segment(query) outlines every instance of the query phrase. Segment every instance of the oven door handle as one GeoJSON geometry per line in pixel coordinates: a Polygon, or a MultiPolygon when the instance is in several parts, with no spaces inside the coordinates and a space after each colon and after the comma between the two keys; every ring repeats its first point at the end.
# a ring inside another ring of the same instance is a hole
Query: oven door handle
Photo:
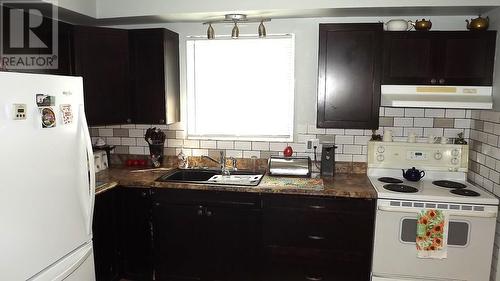
{"type": "MultiPolygon", "coordinates": [[[[480,212],[475,213],[471,212],[455,211],[444,211],[446,212],[451,216],[471,217],[486,218],[496,218],[497,216],[497,212],[482,211],[480,212]]],[[[408,213],[417,214],[420,210],[394,207],[384,206],[378,206],[377,209],[381,211],[391,212],[408,213]]]]}

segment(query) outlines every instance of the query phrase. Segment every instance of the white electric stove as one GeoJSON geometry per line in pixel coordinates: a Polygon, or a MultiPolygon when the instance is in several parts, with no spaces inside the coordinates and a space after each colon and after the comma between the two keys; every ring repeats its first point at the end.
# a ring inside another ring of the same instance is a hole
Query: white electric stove
{"type": "Polygon", "coordinates": [[[489,280],[497,213],[499,201],[496,197],[487,191],[466,181],[466,174],[468,166],[468,145],[395,142],[377,142],[369,141],[368,146],[368,176],[378,195],[377,205],[372,274],[372,281],[415,280],[454,280],[485,281],[489,280]],[[417,213],[424,209],[439,209],[449,214],[447,258],[442,260],[418,258],[415,246],[417,213]],[[426,173],[421,180],[415,182],[404,179],[402,169],[407,170],[413,167],[426,173]]]}

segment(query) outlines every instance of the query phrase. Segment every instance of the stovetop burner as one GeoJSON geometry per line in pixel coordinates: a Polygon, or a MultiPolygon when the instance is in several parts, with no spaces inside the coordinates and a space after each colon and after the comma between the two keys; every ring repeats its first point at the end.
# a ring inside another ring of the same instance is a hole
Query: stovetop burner
{"type": "Polygon", "coordinates": [[[458,189],[462,189],[467,187],[467,186],[461,183],[456,182],[447,180],[439,180],[437,181],[433,181],[432,183],[440,187],[458,189]]]}
{"type": "Polygon", "coordinates": [[[378,178],[378,181],[386,183],[393,183],[391,184],[403,183],[403,181],[399,179],[390,177],[380,177],[382,178],[378,178]]]}
{"type": "Polygon", "coordinates": [[[413,193],[418,192],[418,189],[414,187],[406,185],[400,184],[387,184],[383,186],[385,189],[396,192],[409,193],[413,193]]]}
{"type": "Polygon", "coordinates": [[[466,189],[454,189],[450,191],[450,192],[454,194],[463,196],[474,197],[480,196],[480,194],[472,190],[466,189]]]}

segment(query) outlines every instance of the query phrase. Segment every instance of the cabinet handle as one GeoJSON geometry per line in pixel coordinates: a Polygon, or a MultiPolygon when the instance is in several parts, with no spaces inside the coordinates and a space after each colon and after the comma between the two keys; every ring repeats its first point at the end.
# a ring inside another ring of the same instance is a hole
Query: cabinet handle
{"type": "Polygon", "coordinates": [[[306,276],[305,279],[311,281],[319,281],[323,279],[322,277],[316,277],[306,276]]]}
{"type": "Polygon", "coordinates": [[[436,84],[437,82],[438,81],[434,78],[432,78],[430,82],[432,84],[436,84]]]}
{"type": "Polygon", "coordinates": [[[308,235],[308,238],[312,240],[324,240],[325,238],[325,237],[313,235],[308,235]]]}
{"type": "Polygon", "coordinates": [[[132,123],[132,119],[131,118],[127,118],[126,121],[129,125],[130,124],[132,123]]]}
{"type": "Polygon", "coordinates": [[[325,206],[317,205],[310,205],[309,208],[314,209],[325,209],[325,206]]]}
{"type": "Polygon", "coordinates": [[[200,216],[202,216],[204,212],[204,210],[203,206],[199,206],[197,211],[197,215],[200,216]]]}
{"type": "Polygon", "coordinates": [[[147,196],[147,194],[144,190],[142,193],[141,191],[141,197],[143,197],[143,198],[147,196]]]}
{"type": "Polygon", "coordinates": [[[212,211],[208,211],[207,210],[206,215],[209,217],[213,215],[212,211]]]}
{"type": "Polygon", "coordinates": [[[439,84],[444,84],[445,83],[445,79],[444,78],[440,78],[442,79],[439,79],[439,84]]]}

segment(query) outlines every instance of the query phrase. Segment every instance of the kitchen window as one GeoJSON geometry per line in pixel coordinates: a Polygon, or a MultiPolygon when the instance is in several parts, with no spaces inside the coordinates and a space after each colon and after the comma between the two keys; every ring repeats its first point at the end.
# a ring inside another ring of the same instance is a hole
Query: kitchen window
{"type": "Polygon", "coordinates": [[[199,39],[191,39],[187,41],[187,130],[189,138],[262,140],[291,141],[293,137],[294,83],[294,35],[284,35],[282,36],[270,36],[264,39],[252,37],[235,39],[217,39],[213,40],[199,39]]]}

